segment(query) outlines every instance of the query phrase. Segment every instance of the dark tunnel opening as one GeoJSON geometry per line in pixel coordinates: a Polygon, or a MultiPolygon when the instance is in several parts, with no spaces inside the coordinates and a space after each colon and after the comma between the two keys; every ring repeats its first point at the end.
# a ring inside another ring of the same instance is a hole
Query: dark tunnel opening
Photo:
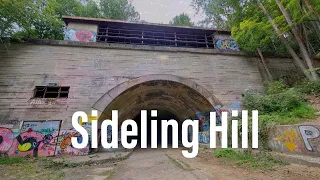
{"type": "MultiPolygon", "coordinates": [[[[164,121],[172,120],[176,120],[178,124],[178,142],[181,142],[182,138],[181,131],[182,124],[176,116],[172,113],[168,111],[162,110],[158,110],[157,115],[157,117],[151,117],[151,110],[147,111],[147,144],[148,148],[151,148],[151,120],[157,120],[157,144],[158,144],[157,148],[161,148],[162,139],[161,126],[161,122],[164,121]]],[[[135,120],[137,124],[138,128],[138,136],[134,136],[128,137],[128,142],[131,142],[132,139],[137,139],[137,146],[135,147],[140,148],[141,146],[141,113],[140,113],[132,120],[135,120]]],[[[170,149],[172,142],[173,130],[172,126],[168,126],[167,137],[168,146],[170,149]]],[[[131,127],[128,127],[128,130],[131,130],[131,127]]]]}

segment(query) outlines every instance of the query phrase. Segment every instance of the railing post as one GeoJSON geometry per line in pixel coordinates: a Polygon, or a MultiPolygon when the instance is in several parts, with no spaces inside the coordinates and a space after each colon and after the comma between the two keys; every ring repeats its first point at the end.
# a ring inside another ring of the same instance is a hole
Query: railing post
{"type": "Polygon", "coordinates": [[[206,33],[205,36],[206,48],[208,48],[208,43],[206,33]]]}

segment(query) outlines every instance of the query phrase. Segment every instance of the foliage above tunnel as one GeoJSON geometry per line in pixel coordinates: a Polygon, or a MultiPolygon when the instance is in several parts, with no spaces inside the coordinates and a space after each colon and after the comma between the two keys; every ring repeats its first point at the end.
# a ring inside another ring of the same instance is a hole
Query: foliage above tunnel
{"type": "Polygon", "coordinates": [[[135,21],[139,20],[139,14],[129,0],[101,0],[97,2],[93,0],[88,1],[84,4],[77,0],[39,0],[35,1],[25,0],[0,0],[0,38],[6,37],[21,38],[30,38],[53,39],[63,39],[63,22],[61,17],[65,15],[72,16],[92,17],[135,21]]]}
{"type": "MultiPolygon", "coordinates": [[[[236,38],[242,49],[253,51],[258,47],[264,50],[275,51],[279,53],[287,52],[281,43],[274,32],[271,24],[260,8],[256,0],[193,0],[193,6],[198,10],[202,9],[205,13],[206,17],[202,24],[221,28],[232,29],[233,36],[236,38]]],[[[318,0],[283,0],[281,2],[291,17],[294,24],[300,26],[302,32],[306,33],[305,36],[316,52],[319,53],[320,44],[319,33],[319,18],[320,4],[318,0]]],[[[288,25],[284,16],[280,10],[275,0],[264,0],[261,1],[280,28],[284,35],[288,36],[291,44],[297,48],[297,45],[290,32],[290,25],[288,25]]]]}
{"type": "Polygon", "coordinates": [[[191,19],[188,14],[182,13],[182,14],[175,16],[172,20],[171,22],[170,20],[170,24],[180,26],[187,26],[191,27],[195,25],[193,24],[195,23],[191,22],[191,19]]]}
{"type": "Polygon", "coordinates": [[[305,75],[308,79],[317,80],[319,79],[312,64],[312,57],[316,55],[320,55],[320,5],[319,0],[244,0],[240,1],[236,0],[193,0],[193,4],[195,8],[204,10],[206,17],[204,24],[208,24],[215,27],[232,29],[232,35],[237,41],[242,50],[253,51],[259,50],[273,52],[280,54],[288,54],[293,58],[295,63],[305,75]]]}

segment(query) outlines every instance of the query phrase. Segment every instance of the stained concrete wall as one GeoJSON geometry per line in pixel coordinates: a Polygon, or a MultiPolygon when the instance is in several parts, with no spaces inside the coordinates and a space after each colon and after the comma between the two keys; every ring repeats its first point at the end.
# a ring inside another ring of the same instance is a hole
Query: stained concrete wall
{"type": "Polygon", "coordinates": [[[69,23],[66,30],[65,31],[65,35],[64,40],[76,41],[87,42],[96,42],[97,37],[97,33],[98,27],[96,24],[89,24],[75,23],[71,22],[73,23],[69,23]]]}
{"type": "Polygon", "coordinates": [[[287,125],[285,126],[277,126],[274,130],[270,132],[268,143],[269,147],[273,150],[282,152],[300,154],[306,154],[316,156],[320,156],[320,125],[287,125]]]}
{"type": "MultiPolygon", "coordinates": [[[[233,100],[240,98],[243,92],[247,90],[262,91],[263,87],[256,57],[247,56],[242,52],[225,52],[208,49],[204,50],[181,48],[158,47],[125,45],[116,45],[97,43],[84,43],[80,42],[43,40],[33,42],[36,44],[12,44],[7,47],[2,45],[0,49],[0,124],[13,124],[17,127],[20,121],[29,120],[35,121],[44,120],[62,120],[62,128],[71,129],[71,118],[74,112],[79,111],[90,112],[91,107],[107,92],[114,87],[131,79],[152,74],[170,74],[189,79],[202,86],[225,105],[231,105],[233,100]],[[69,99],[32,99],[34,86],[47,86],[50,82],[63,86],[70,86],[69,99]]],[[[269,61],[278,63],[273,68],[281,69],[285,68],[289,69],[293,67],[289,59],[270,58],[269,61]]]]}

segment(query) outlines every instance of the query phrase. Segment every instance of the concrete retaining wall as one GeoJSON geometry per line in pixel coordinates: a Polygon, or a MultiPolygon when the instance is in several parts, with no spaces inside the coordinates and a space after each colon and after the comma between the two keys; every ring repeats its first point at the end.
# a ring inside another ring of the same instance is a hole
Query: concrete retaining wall
{"type": "Polygon", "coordinates": [[[320,125],[287,125],[283,126],[277,126],[274,130],[270,132],[268,144],[271,149],[277,151],[291,153],[310,155],[316,156],[320,156],[320,125]]]}
{"type": "Polygon", "coordinates": [[[102,43],[88,43],[68,41],[49,41],[57,45],[31,44],[12,44],[8,47],[0,46],[0,58],[1,62],[0,71],[0,124],[10,124],[19,125],[19,122],[27,120],[35,121],[48,120],[62,120],[62,128],[71,129],[71,118],[74,112],[79,111],[91,112],[91,108],[103,95],[116,86],[132,79],[153,74],[169,74],[189,79],[202,86],[225,105],[230,106],[232,101],[241,98],[243,92],[247,90],[262,91],[263,87],[256,57],[239,56],[234,54],[235,52],[220,54],[210,50],[184,49],[180,52],[175,49],[165,51],[157,50],[152,51],[153,47],[143,47],[133,50],[136,46],[124,45],[121,50],[119,44],[117,49],[108,47],[102,43]],[[32,99],[34,86],[46,86],[50,83],[55,83],[61,86],[71,86],[68,99],[59,98],[55,99],[32,99]]]}

